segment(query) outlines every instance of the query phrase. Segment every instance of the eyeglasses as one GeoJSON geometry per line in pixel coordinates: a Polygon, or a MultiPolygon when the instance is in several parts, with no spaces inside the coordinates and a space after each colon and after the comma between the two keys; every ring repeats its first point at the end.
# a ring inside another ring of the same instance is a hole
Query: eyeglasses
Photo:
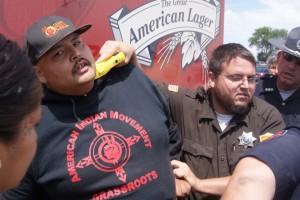
{"type": "Polygon", "coordinates": [[[240,74],[232,74],[234,75],[230,75],[226,76],[226,78],[233,82],[241,84],[244,84],[245,80],[247,80],[248,84],[254,84],[256,81],[256,77],[255,75],[251,76],[253,75],[249,76],[245,76],[240,74]]]}
{"type": "Polygon", "coordinates": [[[297,57],[286,52],[282,52],[282,54],[285,60],[289,62],[296,62],[294,63],[300,66],[300,58],[297,57]]]}

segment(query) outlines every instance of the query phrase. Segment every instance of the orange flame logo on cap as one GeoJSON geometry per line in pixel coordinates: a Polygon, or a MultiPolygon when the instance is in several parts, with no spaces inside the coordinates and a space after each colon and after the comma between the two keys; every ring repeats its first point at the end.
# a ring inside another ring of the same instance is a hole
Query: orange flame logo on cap
{"type": "Polygon", "coordinates": [[[52,24],[53,25],[46,26],[42,28],[42,32],[44,33],[46,37],[54,37],[59,31],[64,29],[70,26],[63,21],[59,21],[52,24]]]}

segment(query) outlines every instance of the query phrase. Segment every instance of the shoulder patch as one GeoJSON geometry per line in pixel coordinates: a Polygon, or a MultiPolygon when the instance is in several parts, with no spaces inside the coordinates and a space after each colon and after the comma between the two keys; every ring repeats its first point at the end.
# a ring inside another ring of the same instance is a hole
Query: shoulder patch
{"type": "Polygon", "coordinates": [[[262,142],[273,139],[279,137],[283,136],[284,134],[285,136],[286,130],[282,130],[280,131],[279,131],[273,134],[273,133],[268,132],[259,136],[260,142],[262,142]]]}
{"type": "Polygon", "coordinates": [[[168,90],[172,92],[176,92],[176,94],[179,90],[179,86],[177,85],[173,85],[169,84],[168,86],[168,90]]]}
{"type": "Polygon", "coordinates": [[[259,136],[260,142],[263,142],[268,140],[275,134],[268,132],[259,136]]]}

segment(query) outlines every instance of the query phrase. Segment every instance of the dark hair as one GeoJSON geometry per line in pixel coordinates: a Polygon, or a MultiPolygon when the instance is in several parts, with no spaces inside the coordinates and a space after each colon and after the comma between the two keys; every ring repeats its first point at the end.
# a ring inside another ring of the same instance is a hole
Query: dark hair
{"type": "Polygon", "coordinates": [[[0,34],[0,140],[6,142],[13,141],[20,131],[20,125],[25,116],[34,111],[40,103],[42,94],[42,90],[41,85],[37,77],[34,69],[26,54],[16,43],[6,39],[3,35],[0,34]]]}
{"type": "Polygon", "coordinates": [[[268,57],[266,62],[267,62],[268,67],[270,67],[270,65],[277,64],[277,56],[279,52],[279,51],[276,52],[272,54],[268,56],[270,57],[268,57]]]}
{"type": "Polygon", "coordinates": [[[210,71],[216,76],[218,76],[222,71],[222,64],[225,62],[227,64],[233,59],[237,57],[239,57],[245,59],[251,63],[255,66],[256,62],[254,57],[250,51],[240,44],[234,43],[230,43],[222,45],[221,45],[214,50],[211,58],[209,62],[209,71],[210,71]]]}

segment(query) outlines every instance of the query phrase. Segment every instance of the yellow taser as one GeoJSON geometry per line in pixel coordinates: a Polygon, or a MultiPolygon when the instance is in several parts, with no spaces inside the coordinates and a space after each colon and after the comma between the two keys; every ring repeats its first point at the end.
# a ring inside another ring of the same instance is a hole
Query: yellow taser
{"type": "Polygon", "coordinates": [[[106,60],[101,62],[97,62],[96,60],[96,74],[95,79],[97,79],[103,76],[109,72],[113,67],[117,66],[117,65],[125,60],[125,54],[123,52],[119,52],[119,53],[113,56],[112,56],[106,60]]]}

